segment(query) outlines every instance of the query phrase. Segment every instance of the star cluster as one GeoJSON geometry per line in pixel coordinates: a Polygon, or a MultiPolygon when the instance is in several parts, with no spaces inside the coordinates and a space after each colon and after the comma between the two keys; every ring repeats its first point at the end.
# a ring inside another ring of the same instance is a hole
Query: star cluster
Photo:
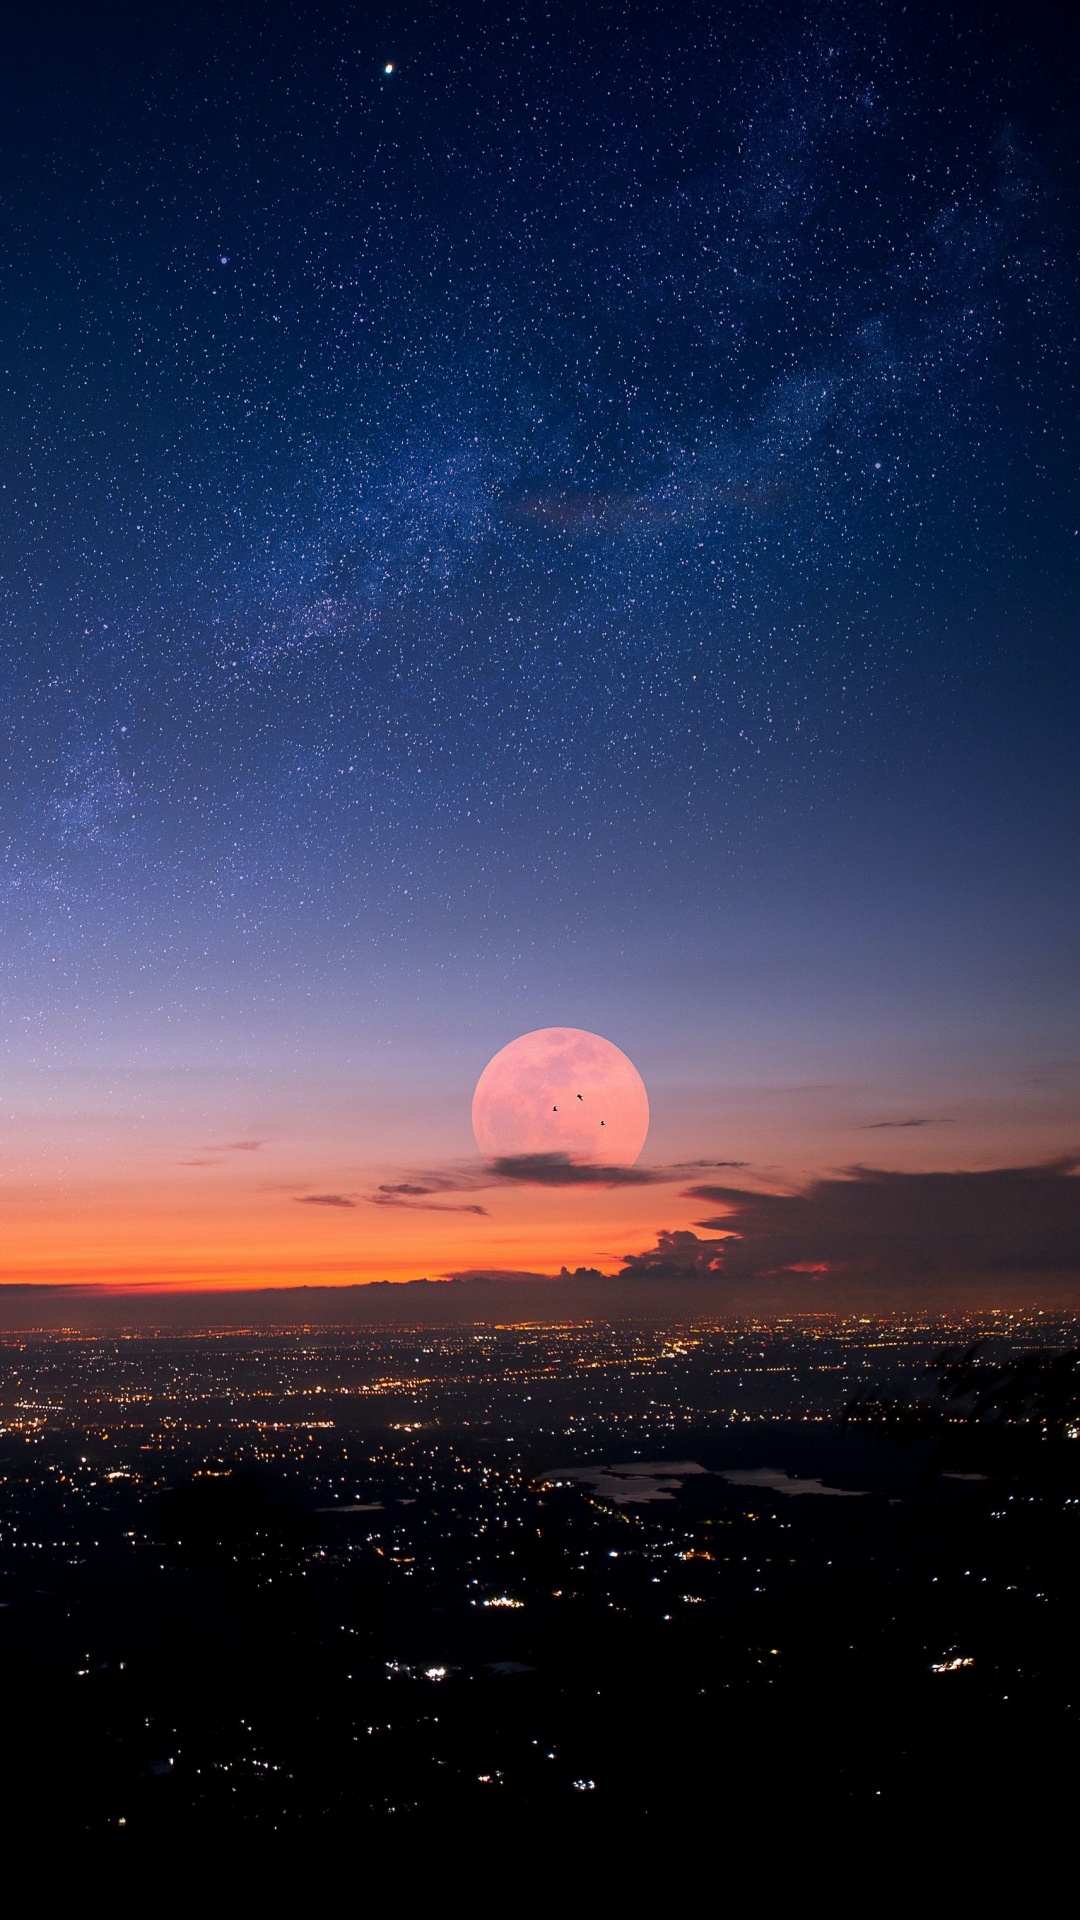
{"type": "Polygon", "coordinates": [[[0,344],[2,635],[9,702],[4,804],[10,975],[27,1008],[43,1008],[58,965],[69,996],[198,994],[225,959],[293,978],[360,951],[374,975],[412,950],[544,954],[605,923],[632,887],[635,916],[679,916],[687,940],[709,943],[717,875],[921,775],[926,749],[985,758],[979,703],[995,680],[994,730],[1016,684],[1035,689],[1058,726],[1062,614],[1075,573],[1075,207],[1067,96],[1036,18],[904,8],[538,5],[511,8],[313,9],[218,15],[167,8],[148,31],[122,8],[89,41],[73,15],[51,51],[30,35],[5,79],[5,294],[0,344]]]}

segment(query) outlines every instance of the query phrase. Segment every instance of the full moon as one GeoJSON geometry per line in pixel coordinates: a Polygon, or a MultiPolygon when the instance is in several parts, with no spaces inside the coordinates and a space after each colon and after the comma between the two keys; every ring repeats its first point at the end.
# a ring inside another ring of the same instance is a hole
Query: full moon
{"type": "Polygon", "coordinates": [[[529,1032],[508,1044],[492,1058],[477,1083],[472,1106],[472,1124],[478,1147],[488,1161],[554,1153],[578,1165],[630,1166],[639,1158],[649,1127],[649,1106],[645,1086],[635,1066],[619,1048],[602,1037],[581,1029],[554,1027],[529,1032]]]}

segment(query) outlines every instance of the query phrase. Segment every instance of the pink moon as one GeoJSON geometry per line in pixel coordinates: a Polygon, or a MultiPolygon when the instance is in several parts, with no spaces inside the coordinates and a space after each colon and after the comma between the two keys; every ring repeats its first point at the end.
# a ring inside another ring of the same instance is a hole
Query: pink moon
{"type": "Polygon", "coordinates": [[[479,1079],[472,1103],[472,1123],[477,1145],[488,1161],[536,1155],[560,1155],[575,1165],[630,1166],[638,1159],[649,1129],[649,1105],[645,1086],[635,1066],[618,1047],[595,1033],[573,1028],[551,1027],[530,1032],[511,1042],[493,1057],[479,1079]]]}

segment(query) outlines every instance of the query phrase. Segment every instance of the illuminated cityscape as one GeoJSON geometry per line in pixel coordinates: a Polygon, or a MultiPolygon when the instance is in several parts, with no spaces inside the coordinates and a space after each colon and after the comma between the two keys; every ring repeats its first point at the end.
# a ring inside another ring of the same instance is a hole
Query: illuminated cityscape
{"type": "Polygon", "coordinates": [[[881,1442],[842,1417],[865,1392],[915,1392],[933,1355],[983,1338],[991,1355],[1051,1351],[1075,1342],[1075,1320],[999,1312],[964,1318],[836,1318],[664,1328],[536,1325],[355,1333],[344,1329],[7,1335],[0,1350],[2,1498],[0,1629],[9,1717],[8,1792],[15,1804],[41,1776],[72,1830],[111,1844],[234,1825],[309,1838],[456,1818],[482,1820],[493,1796],[507,1817],[572,1819],[579,1801],[657,1821],[723,1796],[739,1804],[757,1767],[803,1769],[810,1714],[814,1763],[797,1788],[807,1806],[911,1808],[911,1779],[898,1754],[916,1756],[923,1790],[942,1758],[935,1745],[956,1708],[1006,1726],[1044,1713],[1050,1672],[1057,1714],[1072,1712],[1071,1615],[1058,1561],[1080,1518],[1080,1480],[1032,1488],[982,1473],[933,1470],[928,1449],[881,1442]],[[669,1763],[673,1750],[696,1755],[692,1781],[669,1763]]]}

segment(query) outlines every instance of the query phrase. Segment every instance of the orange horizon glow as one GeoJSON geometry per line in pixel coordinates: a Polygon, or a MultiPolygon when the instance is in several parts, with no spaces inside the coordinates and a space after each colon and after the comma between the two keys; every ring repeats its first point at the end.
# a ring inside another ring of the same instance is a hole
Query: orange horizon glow
{"type": "Polygon", "coordinates": [[[617,1271],[625,1255],[652,1245],[660,1229],[687,1224],[701,1204],[652,1187],[543,1191],[511,1187],[464,1194],[464,1201],[485,1204],[490,1218],[450,1210],[455,1196],[429,1208],[352,1202],[348,1206],[305,1204],[300,1194],[239,1191],[231,1180],[181,1202],[172,1181],[147,1182],[82,1193],[10,1195],[0,1280],[12,1284],[194,1289],[203,1290],[438,1280],[470,1270],[557,1274],[564,1264],[617,1271]]]}
{"type": "Polygon", "coordinates": [[[116,1087],[105,1074],[39,1076],[11,1089],[4,1141],[2,1283],[21,1285],[167,1291],[247,1290],[437,1280],[470,1270],[557,1275],[563,1266],[617,1273],[626,1256],[655,1247],[659,1232],[691,1229],[718,1206],[688,1197],[686,1187],[705,1182],[788,1192],[873,1154],[900,1171],[1034,1164],[1053,1159],[1072,1143],[1072,1108],[1054,1085],[939,1090],[934,1100],[949,1124],[885,1133],[866,1131],[867,1122],[929,1110],[913,1093],[868,1086],[736,1082],[649,1086],[653,1118],[643,1185],[548,1187],[496,1177],[477,1156],[470,1134],[467,1074],[451,1085],[392,1084],[349,1072],[295,1081],[266,1071],[246,1087],[153,1069],[116,1087]]]}

